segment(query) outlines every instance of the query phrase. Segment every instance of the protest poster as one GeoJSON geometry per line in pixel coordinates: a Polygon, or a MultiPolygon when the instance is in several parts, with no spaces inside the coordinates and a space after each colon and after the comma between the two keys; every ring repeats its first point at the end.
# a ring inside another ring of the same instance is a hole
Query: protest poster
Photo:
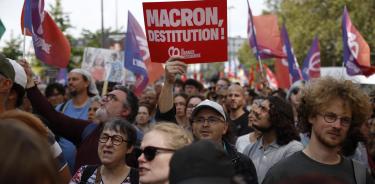
{"type": "Polygon", "coordinates": [[[111,82],[115,82],[120,83],[124,80],[125,69],[123,66],[124,57],[124,53],[120,51],[110,50],[111,49],[89,48],[85,48],[84,53],[83,60],[81,68],[86,70],[90,72],[92,76],[95,81],[102,81],[107,80],[111,82]]]}
{"type": "Polygon", "coordinates": [[[227,50],[227,5],[226,0],[217,0],[215,1],[190,1],[168,2],[147,2],[143,3],[143,9],[147,40],[152,62],[164,63],[170,56],[179,55],[185,57],[184,62],[189,63],[203,63],[228,61],[227,50]]]}

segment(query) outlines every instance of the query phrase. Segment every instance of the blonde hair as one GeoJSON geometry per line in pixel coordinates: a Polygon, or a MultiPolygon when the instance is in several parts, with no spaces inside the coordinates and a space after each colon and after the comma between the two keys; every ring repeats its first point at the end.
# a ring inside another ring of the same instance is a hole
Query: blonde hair
{"type": "Polygon", "coordinates": [[[315,79],[308,83],[303,90],[303,95],[299,109],[299,116],[300,128],[302,132],[306,133],[310,133],[312,126],[308,119],[315,116],[323,109],[329,104],[332,99],[337,98],[343,100],[350,109],[352,113],[352,122],[351,126],[349,130],[349,134],[354,130],[359,128],[370,116],[371,112],[371,107],[369,102],[369,98],[367,94],[359,88],[359,85],[355,84],[351,81],[342,79],[338,79],[331,77],[320,77],[322,78],[315,79]]]}
{"type": "Polygon", "coordinates": [[[193,139],[193,138],[192,134],[183,128],[174,123],[170,122],[158,122],[157,124],[153,125],[149,131],[147,132],[155,131],[162,132],[165,136],[167,145],[172,149],[176,149],[176,150],[181,148],[192,143],[193,139]]]}

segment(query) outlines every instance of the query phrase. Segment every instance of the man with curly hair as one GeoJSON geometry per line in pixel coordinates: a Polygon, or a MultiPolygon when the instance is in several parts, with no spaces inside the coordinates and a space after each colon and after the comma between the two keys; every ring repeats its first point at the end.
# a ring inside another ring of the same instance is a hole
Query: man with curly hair
{"type": "Polygon", "coordinates": [[[312,81],[306,85],[303,91],[303,95],[299,109],[299,120],[301,131],[310,135],[310,141],[305,149],[281,161],[272,167],[267,174],[263,183],[266,184],[276,183],[281,180],[288,181],[292,178],[317,173],[341,179],[343,183],[353,184],[366,183],[373,183],[372,179],[363,166],[356,162],[346,158],[341,155],[342,144],[352,134],[356,133],[370,115],[370,106],[368,96],[350,81],[341,79],[335,79],[331,77],[324,77],[312,81]]]}
{"type": "Polygon", "coordinates": [[[268,170],[275,164],[281,160],[303,149],[303,145],[299,141],[300,139],[297,131],[294,125],[292,106],[283,99],[273,96],[269,96],[259,104],[259,108],[253,109],[253,112],[257,120],[253,122],[253,128],[261,132],[261,137],[253,144],[246,147],[243,153],[251,158],[255,165],[258,177],[258,183],[262,182],[268,170]]]}

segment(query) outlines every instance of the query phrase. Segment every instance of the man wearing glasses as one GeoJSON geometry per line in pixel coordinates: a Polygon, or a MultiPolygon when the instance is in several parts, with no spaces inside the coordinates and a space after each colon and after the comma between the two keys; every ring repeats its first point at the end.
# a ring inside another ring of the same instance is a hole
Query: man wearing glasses
{"type": "Polygon", "coordinates": [[[305,149],[292,155],[286,159],[279,162],[269,170],[263,183],[268,184],[275,183],[279,181],[294,177],[299,177],[314,174],[324,175],[338,179],[342,182],[352,184],[373,183],[372,179],[366,171],[365,167],[354,161],[343,157],[340,152],[343,142],[347,139],[348,135],[355,133],[367,119],[370,115],[370,106],[368,96],[350,81],[341,80],[330,77],[324,77],[311,82],[306,85],[299,109],[299,119],[303,133],[307,133],[310,137],[310,141],[305,149]]]}
{"type": "Polygon", "coordinates": [[[229,125],[227,117],[221,105],[213,101],[208,100],[204,100],[196,106],[193,110],[190,120],[192,127],[193,134],[196,140],[203,140],[201,139],[211,140],[222,146],[227,153],[231,157],[232,163],[235,169],[235,173],[244,177],[245,181],[252,184],[258,183],[257,178],[256,171],[254,165],[250,159],[244,155],[238,152],[230,142],[230,138],[229,125]]]}
{"type": "Polygon", "coordinates": [[[22,61],[21,64],[24,68],[28,78],[26,88],[27,95],[34,109],[35,110],[48,120],[48,127],[54,132],[66,138],[77,146],[77,150],[75,166],[75,171],[83,165],[89,165],[100,164],[100,162],[97,151],[100,134],[104,124],[113,118],[122,118],[128,120],[129,122],[133,122],[137,114],[138,108],[138,100],[134,93],[123,86],[116,86],[114,90],[110,92],[102,99],[100,108],[96,111],[96,118],[101,122],[98,124],[82,119],[75,119],[58,112],[51,106],[46,98],[41,93],[38,89],[32,78],[32,72],[30,66],[26,61],[22,61]]]}

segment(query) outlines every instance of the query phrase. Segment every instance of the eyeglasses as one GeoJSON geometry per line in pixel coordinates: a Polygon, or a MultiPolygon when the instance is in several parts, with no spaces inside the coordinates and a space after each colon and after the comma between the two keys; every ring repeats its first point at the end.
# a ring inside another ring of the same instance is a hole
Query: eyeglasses
{"type": "Polygon", "coordinates": [[[199,117],[192,120],[194,124],[195,123],[199,124],[203,124],[207,121],[210,125],[219,123],[220,122],[224,122],[225,120],[215,117],[212,116],[207,118],[199,117]]]}
{"type": "Polygon", "coordinates": [[[123,136],[115,135],[111,136],[106,134],[102,134],[99,138],[99,142],[102,143],[108,143],[106,142],[110,139],[112,144],[117,146],[121,144],[123,143],[121,142],[129,142],[122,137],[123,136]]]}
{"type": "Polygon", "coordinates": [[[333,123],[337,121],[338,118],[340,121],[341,126],[348,127],[349,127],[352,121],[352,118],[350,117],[345,117],[347,116],[341,117],[334,113],[330,112],[326,113],[323,114],[319,113],[317,114],[320,115],[321,115],[327,123],[333,123]]]}
{"type": "Polygon", "coordinates": [[[147,161],[152,161],[158,153],[164,153],[160,151],[169,152],[174,152],[177,150],[172,149],[156,147],[152,146],[148,146],[143,149],[143,150],[138,148],[138,149],[135,150],[137,157],[140,157],[142,154],[142,152],[144,156],[147,161]]]}
{"type": "Polygon", "coordinates": [[[107,95],[103,96],[102,100],[107,102],[112,100],[117,101],[118,101],[118,97],[117,99],[116,95],[112,94],[105,94],[107,95]]]}

